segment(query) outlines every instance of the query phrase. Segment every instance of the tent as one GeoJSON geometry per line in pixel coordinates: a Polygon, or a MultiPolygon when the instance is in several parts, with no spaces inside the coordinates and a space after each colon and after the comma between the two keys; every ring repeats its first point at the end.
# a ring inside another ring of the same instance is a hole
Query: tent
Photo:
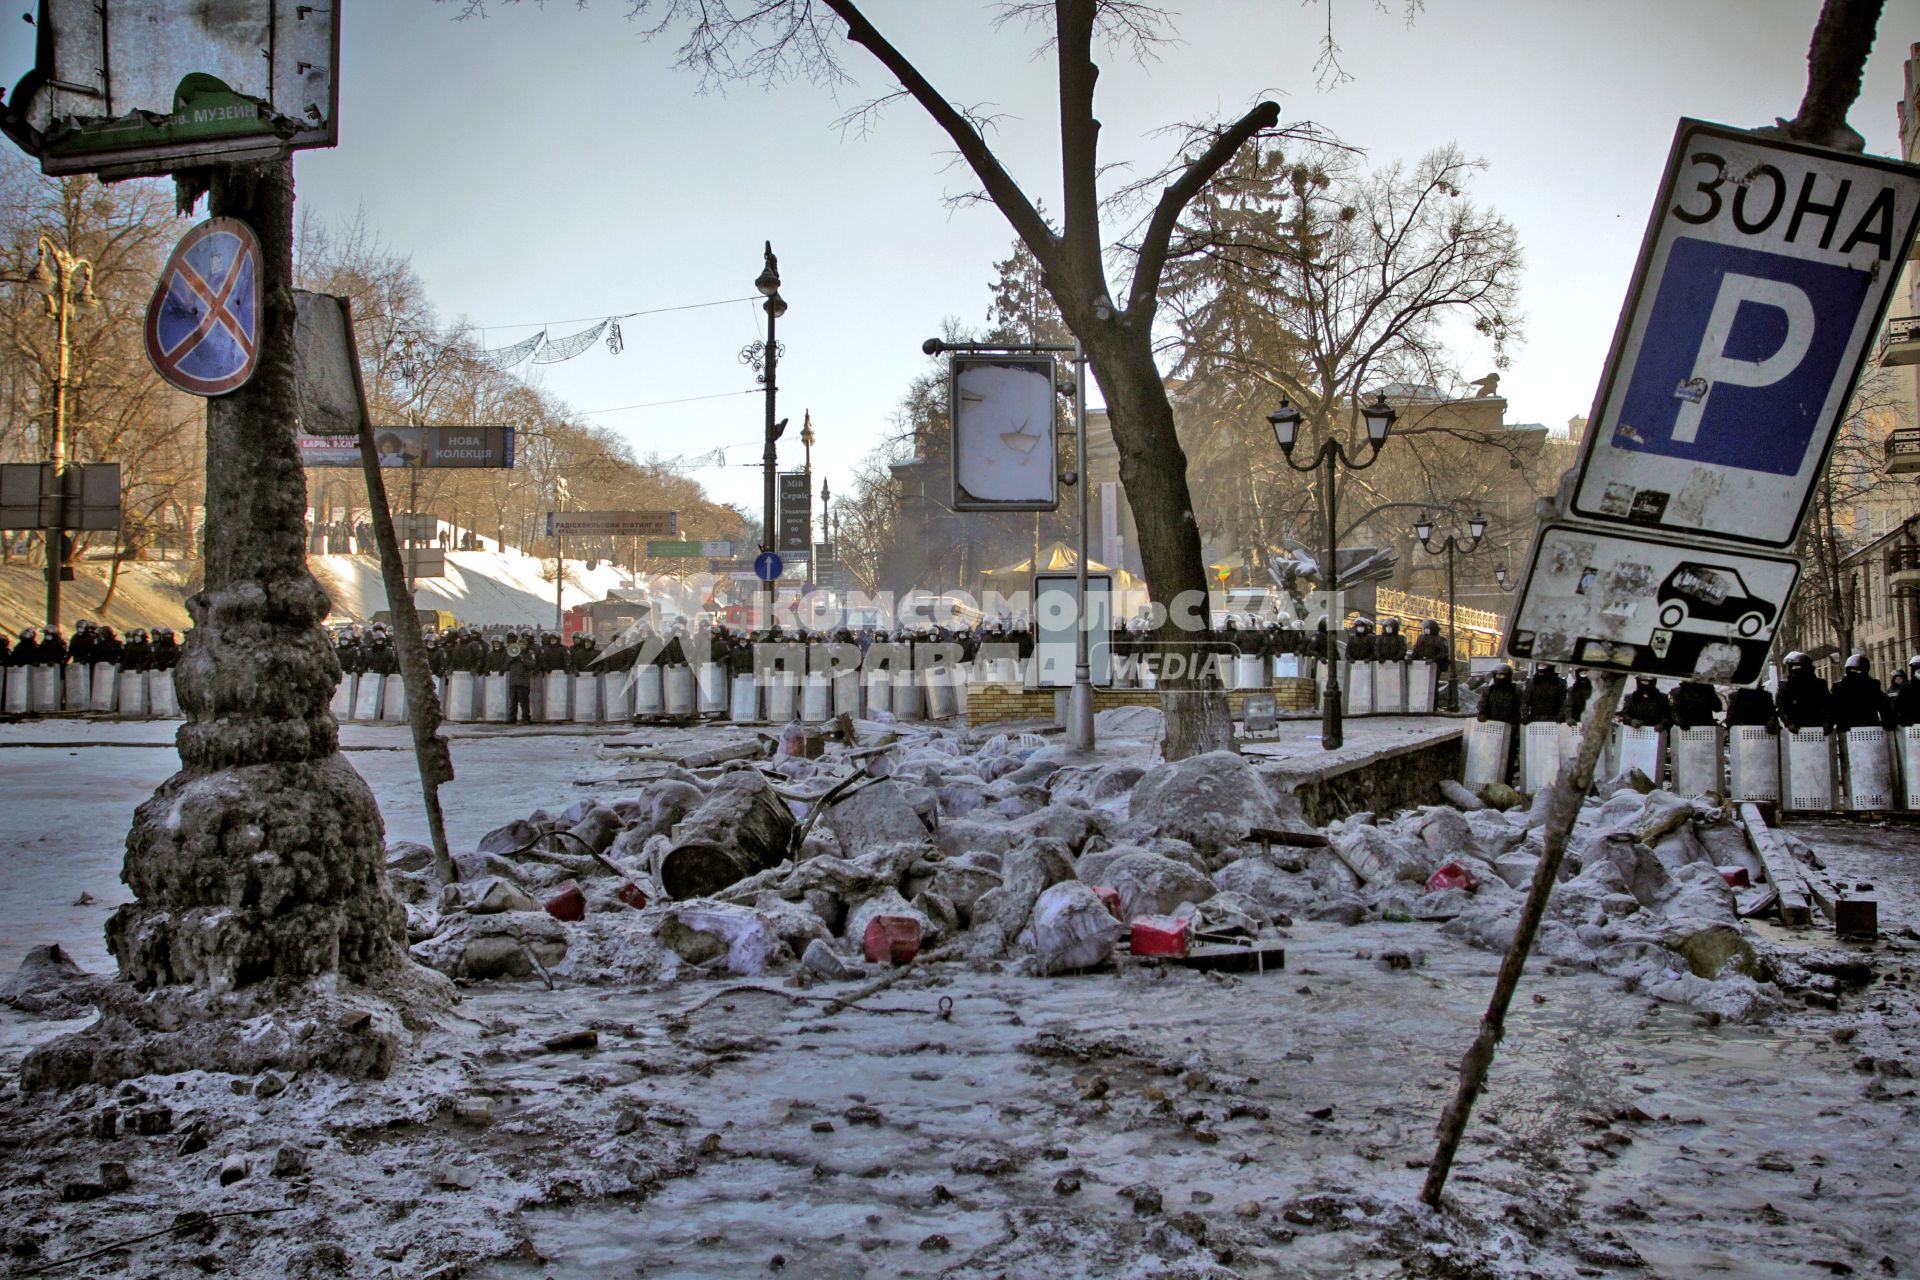
{"type": "MultiPolygon", "coordinates": [[[[1025,589],[1036,571],[1036,557],[1029,557],[1016,563],[984,571],[981,576],[988,587],[1002,591],[1025,589]]],[[[1042,548],[1037,558],[1040,572],[1070,572],[1078,567],[1078,552],[1063,541],[1055,541],[1042,548]]],[[[1122,569],[1115,569],[1090,559],[1087,564],[1089,573],[1108,573],[1112,575],[1115,591],[1121,591],[1144,587],[1144,582],[1122,569]]]]}

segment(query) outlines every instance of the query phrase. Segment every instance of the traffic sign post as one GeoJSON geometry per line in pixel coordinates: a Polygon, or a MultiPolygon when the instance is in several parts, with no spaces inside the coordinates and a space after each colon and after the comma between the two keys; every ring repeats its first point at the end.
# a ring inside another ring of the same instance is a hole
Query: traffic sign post
{"type": "Polygon", "coordinates": [[[757,556],[754,562],[754,574],[758,581],[770,583],[778,580],[784,570],[784,562],[778,553],[767,551],[757,556]]]}
{"type": "Polygon", "coordinates": [[[1920,169],[1888,160],[1820,148],[1692,120],[1681,120],[1604,371],[1562,518],[1539,529],[1509,623],[1505,650],[1512,656],[1623,672],[1740,683],[1755,681],[1800,574],[1792,548],[1920,224],[1920,169]]]}
{"type": "Polygon", "coordinates": [[[246,384],[255,371],[259,356],[262,288],[260,246],[252,228],[237,218],[215,217],[187,231],[169,256],[148,306],[144,327],[146,353],[156,372],[171,385],[190,394],[204,397],[227,394],[246,384]]]}
{"type": "Polygon", "coordinates": [[[1745,684],[1757,679],[1800,572],[1799,562],[1785,556],[1719,547],[1686,545],[1664,537],[1557,524],[1546,527],[1535,540],[1526,591],[1509,622],[1507,649],[1514,657],[1660,676],[1745,684]]]}
{"type": "Polygon", "coordinates": [[[1920,220],[1920,171],[1899,162],[1801,145],[1698,121],[1681,121],[1583,443],[1570,514],[1579,519],[1776,548],[1790,547],[1879,328],[1920,220]]]}

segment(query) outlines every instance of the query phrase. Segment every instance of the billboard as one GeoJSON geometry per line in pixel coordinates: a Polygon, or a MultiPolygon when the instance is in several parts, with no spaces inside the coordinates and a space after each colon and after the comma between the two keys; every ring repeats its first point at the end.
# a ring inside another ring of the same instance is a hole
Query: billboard
{"type": "Polygon", "coordinates": [[[778,549],[784,555],[805,558],[811,548],[811,516],[809,476],[806,472],[780,473],[778,493],[778,549]]]}
{"type": "MultiPolygon", "coordinates": [[[[508,426],[442,427],[388,426],[372,428],[381,467],[470,468],[512,468],[514,464],[514,427],[508,426]]],[[[303,467],[361,467],[360,444],[352,438],[330,435],[302,434],[296,436],[303,467]]]]}
{"type": "Polygon", "coordinates": [[[1058,415],[1054,360],[1048,355],[955,355],[950,357],[949,398],[952,419],[953,509],[957,511],[1051,511],[1059,506],[1056,434],[1058,415]]]}

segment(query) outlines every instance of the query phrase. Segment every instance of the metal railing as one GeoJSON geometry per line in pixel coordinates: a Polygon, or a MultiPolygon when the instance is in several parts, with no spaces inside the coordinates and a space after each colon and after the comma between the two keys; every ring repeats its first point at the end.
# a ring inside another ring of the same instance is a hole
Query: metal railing
{"type": "Polygon", "coordinates": [[[1909,316],[1890,319],[1882,333],[1877,353],[1883,357],[1890,346],[1920,343],[1920,316],[1909,316]]]}

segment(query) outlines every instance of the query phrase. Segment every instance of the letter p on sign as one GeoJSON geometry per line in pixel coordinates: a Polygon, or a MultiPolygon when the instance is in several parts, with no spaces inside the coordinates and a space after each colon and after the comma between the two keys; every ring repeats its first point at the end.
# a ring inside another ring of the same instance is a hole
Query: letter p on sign
{"type": "Polygon", "coordinates": [[[1623,449],[1784,476],[1798,474],[1817,430],[1871,280],[1866,271],[1683,236],[1674,242],[1621,407],[1613,443],[1623,449]]]}
{"type": "Polygon", "coordinates": [[[1694,443],[1715,386],[1723,384],[1755,388],[1770,387],[1791,375],[1809,353],[1816,328],[1812,304],[1805,291],[1791,283],[1728,272],[1723,275],[1689,379],[1675,394],[1681,401],[1671,438],[1677,443],[1694,443]],[[1785,316],[1785,331],[1777,350],[1761,359],[1749,359],[1729,354],[1729,343],[1743,303],[1775,308],[1785,316]]]}

